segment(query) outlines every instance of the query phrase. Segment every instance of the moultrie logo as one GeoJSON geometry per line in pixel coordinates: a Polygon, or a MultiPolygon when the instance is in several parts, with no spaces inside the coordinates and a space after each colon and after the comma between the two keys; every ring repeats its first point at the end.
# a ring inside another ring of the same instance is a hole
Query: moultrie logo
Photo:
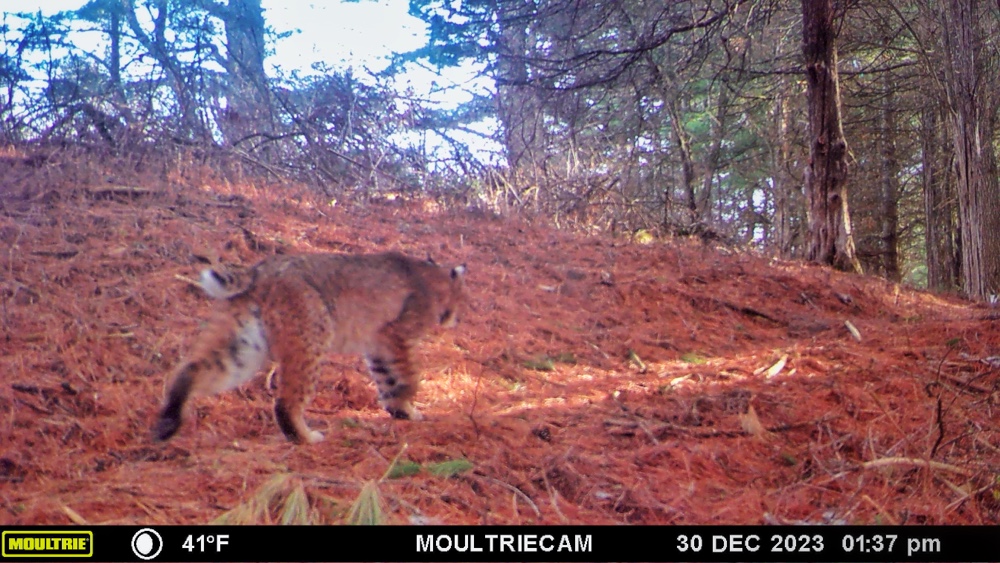
{"type": "Polygon", "coordinates": [[[26,530],[24,531],[4,531],[2,535],[2,554],[4,558],[55,557],[93,557],[93,531],[34,531],[26,530]]]}

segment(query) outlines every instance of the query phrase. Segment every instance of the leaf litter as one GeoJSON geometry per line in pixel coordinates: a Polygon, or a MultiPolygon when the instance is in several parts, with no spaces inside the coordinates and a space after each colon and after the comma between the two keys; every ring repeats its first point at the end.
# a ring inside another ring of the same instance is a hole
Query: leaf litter
{"type": "Polygon", "coordinates": [[[60,166],[29,169],[8,156],[0,202],[0,521],[7,524],[251,522],[513,524],[759,524],[763,523],[996,524],[1000,519],[1000,434],[997,427],[1000,313],[987,307],[886,282],[677,238],[638,245],[625,239],[560,231],[528,219],[504,218],[452,201],[419,196],[334,202],[299,186],[223,180],[206,166],[119,180],[143,190],[97,190],[107,169],[92,157],[66,156],[60,166]],[[394,421],[382,412],[359,359],[331,355],[307,418],[328,437],[317,445],[298,447],[286,442],[271,419],[272,390],[263,376],[238,391],[193,401],[180,434],[165,444],[152,443],[149,429],[161,399],[165,377],[191,344],[208,309],[209,300],[190,284],[209,255],[245,265],[276,252],[369,252],[393,249],[447,264],[467,263],[471,308],[457,328],[429,338],[414,352],[425,381],[417,402],[426,419],[418,423],[394,421]]]}

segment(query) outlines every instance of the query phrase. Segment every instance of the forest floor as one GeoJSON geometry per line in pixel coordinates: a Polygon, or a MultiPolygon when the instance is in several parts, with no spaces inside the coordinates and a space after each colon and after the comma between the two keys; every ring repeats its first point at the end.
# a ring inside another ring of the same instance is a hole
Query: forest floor
{"type": "Polygon", "coordinates": [[[402,198],[339,204],[296,187],[186,177],[145,178],[91,162],[35,160],[10,152],[0,163],[0,524],[269,522],[276,521],[342,522],[360,502],[378,502],[391,523],[757,524],[770,523],[933,524],[997,524],[1000,511],[1000,311],[882,281],[677,238],[644,244],[607,236],[585,236],[480,211],[446,209],[432,200],[402,198]],[[249,264],[274,252],[367,252],[393,249],[446,264],[466,263],[471,306],[457,328],[432,335],[415,352],[425,382],[417,402],[425,421],[393,421],[381,409],[359,358],[332,355],[307,418],[327,439],[315,445],[295,446],[284,439],[271,417],[271,392],[262,376],[238,391],[195,400],[177,437],[155,444],[149,434],[167,376],[191,344],[211,304],[190,282],[202,266],[193,257],[217,252],[227,261],[249,264]]]}

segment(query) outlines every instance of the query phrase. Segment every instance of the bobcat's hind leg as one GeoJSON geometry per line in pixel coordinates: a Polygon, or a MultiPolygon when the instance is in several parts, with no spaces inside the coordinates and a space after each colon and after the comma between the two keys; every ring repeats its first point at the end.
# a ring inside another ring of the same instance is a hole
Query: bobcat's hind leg
{"type": "Polygon", "coordinates": [[[304,416],[306,408],[313,398],[326,346],[326,336],[329,332],[328,325],[319,322],[311,327],[312,332],[303,327],[300,331],[273,331],[274,337],[273,355],[279,364],[277,395],[274,404],[275,421],[288,440],[301,444],[315,443],[323,440],[323,434],[308,427],[304,416]]]}
{"type": "Polygon", "coordinates": [[[421,420],[422,416],[413,404],[413,400],[419,388],[419,375],[413,367],[409,357],[408,347],[403,339],[396,337],[390,332],[382,332],[376,346],[365,357],[370,374],[376,385],[380,404],[395,419],[421,420]]]}
{"type": "Polygon", "coordinates": [[[306,345],[300,353],[290,357],[279,358],[278,393],[274,403],[275,421],[288,440],[302,444],[315,443],[323,440],[323,434],[308,427],[304,417],[305,409],[313,398],[321,364],[320,360],[322,352],[306,345]]]}
{"type": "Polygon", "coordinates": [[[165,398],[153,427],[153,438],[157,441],[164,441],[172,437],[181,426],[184,406],[192,395],[217,393],[239,385],[254,376],[267,358],[268,348],[258,308],[251,307],[234,315],[226,311],[218,311],[208,328],[200,334],[191,356],[180,365],[168,383],[165,398]]]}
{"type": "Polygon", "coordinates": [[[192,372],[198,369],[198,365],[189,363],[183,366],[174,377],[168,390],[166,398],[153,427],[153,438],[157,441],[164,441],[172,437],[178,430],[181,425],[183,407],[190,395],[194,380],[192,372]]]}
{"type": "Polygon", "coordinates": [[[320,442],[324,439],[324,435],[320,432],[309,428],[304,418],[304,413],[306,401],[300,398],[288,399],[280,396],[275,400],[274,407],[275,420],[288,440],[300,444],[308,444],[320,442]]]}

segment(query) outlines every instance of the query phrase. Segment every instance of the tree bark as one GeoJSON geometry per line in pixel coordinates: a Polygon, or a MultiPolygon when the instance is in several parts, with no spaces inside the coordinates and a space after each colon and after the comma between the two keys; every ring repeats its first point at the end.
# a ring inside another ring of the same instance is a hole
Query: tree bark
{"type": "Polygon", "coordinates": [[[700,222],[695,187],[695,176],[694,165],[689,136],[683,125],[679,102],[676,98],[668,102],[670,114],[671,127],[674,137],[674,143],[678,150],[681,160],[681,182],[688,212],[688,226],[692,226],[700,222]]]}
{"type": "Polygon", "coordinates": [[[879,141],[881,145],[881,162],[879,200],[880,215],[878,219],[880,223],[880,263],[883,275],[890,280],[897,282],[901,279],[898,251],[898,224],[899,220],[898,199],[898,179],[900,168],[896,147],[897,122],[896,117],[896,99],[890,77],[886,72],[882,75],[883,95],[879,141]]]}
{"type": "Polygon", "coordinates": [[[538,93],[531,85],[527,64],[532,6],[530,2],[519,1],[510,3],[499,3],[497,7],[497,18],[499,22],[499,33],[497,39],[497,105],[498,119],[501,125],[505,152],[510,173],[515,184],[525,187],[538,184],[545,160],[544,135],[538,93]]]}
{"type": "Polygon", "coordinates": [[[955,226],[953,221],[955,204],[947,171],[947,166],[941,149],[943,142],[937,108],[925,108],[921,115],[921,159],[925,233],[925,248],[927,272],[927,288],[938,291],[950,291],[958,288],[960,260],[956,260],[956,251],[954,241],[955,226]]]}
{"type": "Polygon", "coordinates": [[[713,122],[712,139],[705,161],[705,176],[703,180],[703,185],[699,200],[698,210],[699,218],[706,221],[710,221],[712,217],[713,195],[713,185],[719,166],[723,141],[728,134],[727,123],[727,116],[729,101],[728,85],[724,82],[719,85],[719,95],[717,99],[716,115],[713,122]]]}
{"type": "Polygon", "coordinates": [[[947,60],[945,67],[945,84],[949,107],[949,122],[955,149],[956,188],[959,205],[959,226],[961,250],[962,290],[970,299],[983,300],[1000,293],[1000,183],[997,178],[997,157],[993,144],[994,140],[997,97],[985,62],[988,55],[983,47],[983,41],[986,36],[979,0],[949,0],[943,7],[943,38],[947,60]]]}
{"type": "Polygon", "coordinates": [[[227,53],[225,62],[229,80],[227,86],[227,107],[219,122],[227,144],[235,144],[252,134],[271,129],[271,106],[267,79],[264,66],[265,50],[265,29],[261,0],[230,0],[227,7],[216,6],[213,10],[225,23],[227,53]]]}
{"type": "MultiPolygon", "coordinates": [[[[798,185],[788,172],[788,168],[792,152],[791,136],[789,132],[791,113],[788,100],[780,93],[776,98],[773,111],[775,139],[772,143],[770,162],[773,194],[775,208],[772,231],[773,245],[777,247],[780,256],[784,258],[802,258],[802,239],[801,226],[797,219],[803,215],[800,202],[801,192],[798,185]]],[[[786,90],[780,87],[779,91],[786,90]]]]}
{"type": "Polygon", "coordinates": [[[805,61],[810,129],[810,157],[805,176],[805,185],[809,202],[809,242],[808,259],[815,262],[831,265],[839,269],[860,272],[861,267],[856,255],[851,226],[847,195],[848,151],[842,128],[833,17],[832,0],[802,0],[803,14],[803,50],[805,61]]]}

